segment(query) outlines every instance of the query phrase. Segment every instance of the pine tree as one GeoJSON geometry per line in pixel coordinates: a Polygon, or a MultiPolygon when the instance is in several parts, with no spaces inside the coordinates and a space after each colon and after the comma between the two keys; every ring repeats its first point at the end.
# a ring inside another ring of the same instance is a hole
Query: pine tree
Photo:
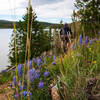
{"type": "Polygon", "coordinates": [[[78,10],[76,15],[77,15],[78,20],[82,23],[81,24],[84,28],[84,30],[86,34],[92,36],[90,37],[96,36],[99,31],[100,31],[99,26],[100,28],[100,0],[76,0],[75,5],[75,6],[77,9],[78,10]]]}
{"type": "MultiPolygon", "coordinates": [[[[30,49],[30,59],[32,59],[34,57],[38,56],[43,52],[50,49],[51,47],[50,41],[50,37],[48,32],[44,32],[43,30],[43,26],[36,20],[37,16],[36,17],[35,11],[34,13],[31,6],[29,16],[30,16],[29,21],[29,34],[28,32],[29,38],[31,33],[31,38],[30,49]],[[31,29],[31,22],[32,24],[32,34],[31,31],[30,31],[31,29]],[[32,13],[33,15],[33,21],[32,18],[32,13]]],[[[23,63],[25,58],[26,41],[27,35],[27,27],[28,15],[27,13],[24,17],[23,15],[23,21],[19,21],[17,25],[16,34],[16,38],[17,42],[16,47],[17,45],[17,53],[18,63],[23,63]]],[[[15,64],[15,60],[14,53],[15,53],[14,48],[14,36],[12,35],[11,39],[12,37],[12,39],[10,43],[9,59],[11,63],[11,65],[14,65],[15,64]]]]}

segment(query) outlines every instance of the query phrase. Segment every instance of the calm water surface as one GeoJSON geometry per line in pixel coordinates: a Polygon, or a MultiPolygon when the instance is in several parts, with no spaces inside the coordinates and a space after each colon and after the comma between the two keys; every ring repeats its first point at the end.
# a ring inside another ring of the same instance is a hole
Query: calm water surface
{"type": "Polygon", "coordinates": [[[10,65],[8,57],[9,49],[9,45],[11,36],[13,29],[0,29],[0,71],[5,70],[3,69],[7,69],[5,68],[10,65]]]}

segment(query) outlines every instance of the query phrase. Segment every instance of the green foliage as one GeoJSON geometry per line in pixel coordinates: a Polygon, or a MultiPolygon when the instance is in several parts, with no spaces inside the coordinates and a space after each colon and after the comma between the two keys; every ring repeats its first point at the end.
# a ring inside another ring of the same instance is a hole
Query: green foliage
{"type": "Polygon", "coordinates": [[[7,82],[12,80],[12,76],[10,72],[3,72],[5,73],[0,73],[0,85],[1,85],[7,82]]]}
{"type": "Polygon", "coordinates": [[[97,35],[100,30],[99,28],[100,26],[100,0],[76,0],[75,4],[75,8],[76,7],[78,11],[77,10],[76,16],[81,23],[82,26],[80,27],[84,27],[84,31],[86,35],[93,37],[97,35]]]}
{"type": "MultiPolygon", "coordinates": [[[[38,100],[52,100],[52,97],[50,91],[51,88],[50,85],[51,84],[54,77],[53,74],[54,73],[56,72],[57,75],[58,71],[57,73],[58,68],[53,65],[52,64],[52,68],[46,65],[51,65],[51,62],[53,62],[53,58],[52,55],[50,55],[44,56],[46,55],[42,56],[41,61],[41,62],[40,66],[37,66],[37,64],[35,60],[36,60],[38,59],[34,59],[34,61],[32,61],[31,65],[29,66],[31,66],[30,70],[34,69],[35,71],[34,75],[35,75],[37,74],[35,74],[38,70],[40,75],[41,76],[37,77],[34,76],[34,80],[29,82],[29,91],[33,94],[29,97],[33,100],[33,99],[38,100]],[[44,84],[44,86],[40,88],[38,86],[40,81],[42,81],[44,84]],[[45,76],[44,74],[47,70],[47,68],[49,73],[48,76],[45,76]],[[45,65],[44,61],[45,59],[46,63],[45,65]]],[[[18,75],[18,77],[17,86],[15,86],[11,89],[13,89],[15,94],[16,94],[16,88],[18,88],[18,93],[20,94],[19,99],[20,100],[21,100],[21,96],[23,100],[27,100],[27,96],[26,98],[23,94],[23,91],[27,91],[27,87],[28,87],[27,81],[29,77],[27,76],[28,74],[28,65],[26,65],[25,68],[26,69],[24,73],[24,71],[22,71],[22,75],[25,75],[25,79],[23,79],[23,77],[18,75]],[[24,82],[25,89],[22,91],[20,88],[21,85],[22,87],[22,82],[24,82]]],[[[15,70],[13,73],[15,74],[15,70]]],[[[30,77],[32,77],[31,74],[30,77]]],[[[22,68],[23,70],[23,67],[22,68]]]]}
{"type": "MultiPolygon", "coordinates": [[[[59,77],[58,77],[55,79],[57,82],[61,96],[64,100],[86,100],[86,91],[84,89],[86,88],[87,84],[87,80],[91,78],[94,78],[99,75],[100,71],[100,61],[99,63],[100,57],[100,45],[99,41],[95,41],[94,40],[93,45],[86,44],[88,45],[83,44],[83,45],[78,47],[73,51],[69,51],[65,57],[63,59],[63,66],[62,65],[60,61],[57,61],[57,65],[60,71],[59,77]],[[63,67],[64,66],[64,69],[63,67]]],[[[61,59],[59,58],[58,58],[59,60],[61,59]]],[[[56,75],[58,75],[57,73],[56,75]]]]}
{"type": "MultiPolygon", "coordinates": [[[[30,59],[34,58],[34,57],[38,56],[45,51],[47,51],[51,49],[51,35],[50,37],[49,32],[45,32],[43,29],[43,26],[36,20],[37,16],[36,15],[33,11],[31,7],[30,10],[29,17],[30,15],[29,22],[29,34],[28,32],[29,38],[31,33],[31,38],[30,49],[31,53],[30,51],[30,59]],[[31,21],[32,23],[32,34],[31,31],[31,21]],[[33,21],[32,18],[32,13],[33,15],[33,21]]],[[[24,17],[23,15],[23,21],[19,21],[17,25],[16,33],[16,37],[17,45],[16,43],[17,51],[17,59],[18,63],[23,63],[25,58],[26,43],[27,33],[27,26],[28,28],[27,24],[28,20],[27,21],[28,17],[28,15],[27,13],[24,17]]],[[[14,65],[15,63],[15,48],[14,39],[15,37],[14,32],[11,37],[10,47],[9,54],[9,59],[11,63],[11,65],[14,65]]]]}

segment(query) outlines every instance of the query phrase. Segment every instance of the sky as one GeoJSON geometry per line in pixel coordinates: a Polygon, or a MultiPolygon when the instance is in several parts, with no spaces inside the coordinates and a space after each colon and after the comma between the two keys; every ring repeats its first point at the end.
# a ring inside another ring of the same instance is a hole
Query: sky
{"type": "MultiPolygon", "coordinates": [[[[68,23],[71,22],[71,18],[74,8],[75,10],[74,4],[75,0],[31,0],[31,4],[33,8],[36,13],[37,17],[38,17],[37,20],[42,21],[54,23],[60,23],[61,19],[63,22],[63,23],[68,22],[68,23]]],[[[28,0],[0,0],[0,20],[8,20],[13,21],[13,20],[15,21],[22,20],[22,16],[26,13],[26,7],[28,7],[28,0]]]]}

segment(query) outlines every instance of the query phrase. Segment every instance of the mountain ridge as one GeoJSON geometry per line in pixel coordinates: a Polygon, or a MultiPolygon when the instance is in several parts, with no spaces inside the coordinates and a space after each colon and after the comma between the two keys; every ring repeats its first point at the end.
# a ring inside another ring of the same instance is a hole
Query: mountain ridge
{"type": "MultiPolygon", "coordinates": [[[[0,20],[0,28],[13,28],[13,21],[5,20],[0,20]]],[[[46,22],[40,22],[39,20],[39,23],[45,27],[47,27],[53,25],[58,25],[60,24],[46,22]]],[[[16,23],[18,23],[17,20],[16,23]]]]}

